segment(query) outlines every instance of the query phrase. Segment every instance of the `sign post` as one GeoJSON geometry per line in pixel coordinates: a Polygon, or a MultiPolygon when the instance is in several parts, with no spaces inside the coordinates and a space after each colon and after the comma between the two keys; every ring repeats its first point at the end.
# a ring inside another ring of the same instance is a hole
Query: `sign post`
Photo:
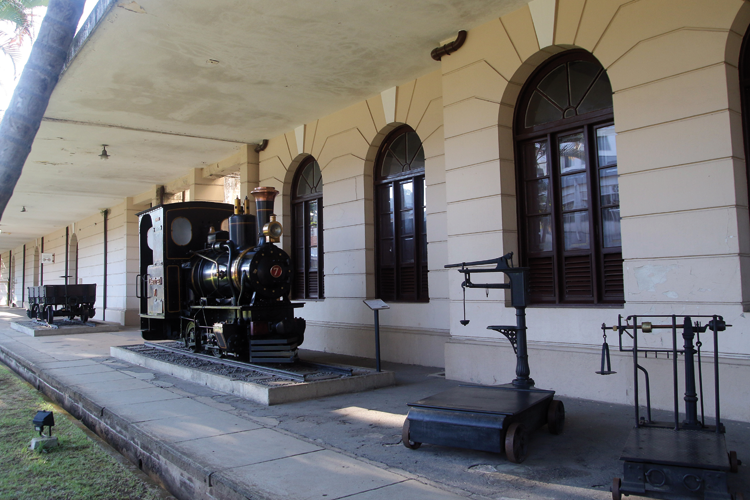
{"type": "Polygon", "coordinates": [[[384,309],[389,309],[389,306],[385,302],[379,299],[362,300],[370,309],[374,311],[375,344],[376,354],[376,371],[381,373],[380,351],[379,328],[379,310],[384,309]]]}

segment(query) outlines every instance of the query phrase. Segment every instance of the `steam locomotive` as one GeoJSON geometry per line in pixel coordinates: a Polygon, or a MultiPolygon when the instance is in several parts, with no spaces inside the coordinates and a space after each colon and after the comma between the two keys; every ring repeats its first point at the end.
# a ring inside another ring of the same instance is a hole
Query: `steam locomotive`
{"type": "Polygon", "coordinates": [[[220,357],[227,356],[250,362],[294,362],[297,358],[297,348],[304,341],[305,319],[294,317],[294,310],[305,304],[290,302],[289,297],[293,269],[289,255],[274,244],[280,241],[282,227],[273,214],[274,199],[279,192],[271,187],[259,187],[252,191],[255,198],[257,217],[249,213],[250,206],[247,197],[242,204],[238,198],[234,205],[208,202],[189,202],[161,205],[138,213],[139,227],[140,269],[136,278],[142,335],[145,340],[182,339],[187,347],[196,352],[204,351],[220,357]]]}

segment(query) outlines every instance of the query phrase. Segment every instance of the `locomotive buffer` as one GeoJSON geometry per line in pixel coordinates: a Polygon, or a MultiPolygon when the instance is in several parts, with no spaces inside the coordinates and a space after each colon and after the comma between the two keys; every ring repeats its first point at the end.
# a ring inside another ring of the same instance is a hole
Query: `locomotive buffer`
{"type": "Polygon", "coordinates": [[[512,266],[512,252],[497,259],[446,265],[445,268],[457,268],[463,274],[464,318],[461,323],[464,327],[470,322],[465,319],[465,288],[510,289],[512,305],[516,308],[517,325],[490,326],[486,327],[506,336],[513,346],[517,358],[516,377],[511,383],[498,386],[484,386],[462,385],[409,404],[410,409],[404,424],[402,434],[404,446],[415,450],[424,443],[494,452],[505,452],[509,461],[519,463],[527,457],[527,434],[547,424],[550,432],[555,435],[563,431],[564,419],[564,407],[561,401],[553,399],[555,391],[536,389],[530,375],[527,348],[525,314],[528,292],[528,268],[512,266]],[[509,283],[492,283],[476,284],[471,281],[471,273],[494,273],[503,272],[509,279],[509,283]],[[468,266],[496,265],[494,267],[468,268],[468,266]]]}

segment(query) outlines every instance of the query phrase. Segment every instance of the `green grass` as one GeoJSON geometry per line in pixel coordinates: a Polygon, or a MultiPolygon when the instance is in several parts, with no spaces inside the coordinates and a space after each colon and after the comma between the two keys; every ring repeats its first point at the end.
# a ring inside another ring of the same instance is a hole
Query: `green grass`
{"type": "Polygon", "coordinates": [[[157,500],[161,496],[108,454],[66,415],[61,414],[34,389],[16,376],[8,367],[0,363],[0,499],[36,500],[139,499],[157,500]],[[29,451],[28,446],[32,438],[39,436],[32,426],[32,420],[38,410],[55,411],[55,425],[51,433],[58,438],[59,446],[48,451],[29,451]]]}

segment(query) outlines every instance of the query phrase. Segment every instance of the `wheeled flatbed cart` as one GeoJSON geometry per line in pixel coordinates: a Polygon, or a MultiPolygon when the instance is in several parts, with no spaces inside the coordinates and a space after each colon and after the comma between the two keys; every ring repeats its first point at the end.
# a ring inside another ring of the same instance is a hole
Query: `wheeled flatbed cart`
{"type": "MultiPolygon", "coordinates": [[[[551,433],[558,434],[563,430],[565,413],[563,402],[553,399],[555,391],[536,389],[531,378],[527,352],[525,314],[528,291],[528,268],[512,267],[512,252],[497,259],[449,265],[445,268],[460,267],[459,272],[463,273],[464,311],[465,316],[465,288],[498,288],[510,289],[512,305],[516,308],[516,326],[490,326],[486,327],[506,336],[513,346],[517,358],[516,377],[511,383],[499,386],[462,385],[407,405],[410,409],[402,429],[402,442],[407,448],[416,449],[424,443],[494,452],[505,452],[509,462],[521,463],[527,456],[527,434],[547,424],[551,433]],[[475,284],[471,282],[471,273],[494,273],[501,272],[508,276],[510,283],[495,283],[475,284]],[[468,266],[495,265],[494,268],[468,268],[468,266]]],[[[460,323],[465,326],[470,322],[464,318],[460,323]]]]}
{"type": "Polygon", "coordinates": [[[721,316],[672,316],[630,316],[624,321],[621,315],[613,329],[619,334],[620,351],[633,351],[635,428],[631,431],[620,458],[623,462],[623,478],[614,478],[612,488],[612,500],[620,500],[624,494],[666,499],[742,500],[741,493],[729,494],[726,473],[737,472],[740,463],[735,452],[727,452],[724,430],[720,420],[718,353],[718,332],[726,330],[727,325],[721,316]],[[638,362],[640,353],[646,356],[651,352],[655,358],[660,353],[672,359],[673,375],[674,417],[673,422],[654,422],[651,418],[650,391],[648,373],[638,362]],[[700,334],[708,330],[713,333],[713,354],[715,397],[715,425],[706,425],[704,416],[700,334]],[[652,332],[656,329],[671,330],[672,349],[639,346],[639,335],[652,332]],[[678,399],[678,356],[684,356],[685,421],[680,422],[678,399]],[[647,415],[640,415],[638,374],[639,370],[646,375],[647,415]],[[699,393],[696,392],[695,354],[698,358],[699,393]],[[684,345],[678,350],[677,331],[682,330],[684,345]],[[632,339],[632,346],[623,346],[623,334],[632,339]],[[666,323],[661,325],[652,323],[653,318],[666,323]],[[701,408],[700,419],[697,410],[699,400],[701,408]],[[703,326],[696,319],[707,321],[703,326]]]}
{"type": "Polygon", "coordinates": [[[27,310],[27,317],[44,321],[52,326],[55,317],[66,317],[70,320],[79,315],[82,323],[86,323],[95,313],[94,305],[96,300],[96,283],[92,284],[80,284],[46,285],[28,287],[29,306],[27,310]]]}

